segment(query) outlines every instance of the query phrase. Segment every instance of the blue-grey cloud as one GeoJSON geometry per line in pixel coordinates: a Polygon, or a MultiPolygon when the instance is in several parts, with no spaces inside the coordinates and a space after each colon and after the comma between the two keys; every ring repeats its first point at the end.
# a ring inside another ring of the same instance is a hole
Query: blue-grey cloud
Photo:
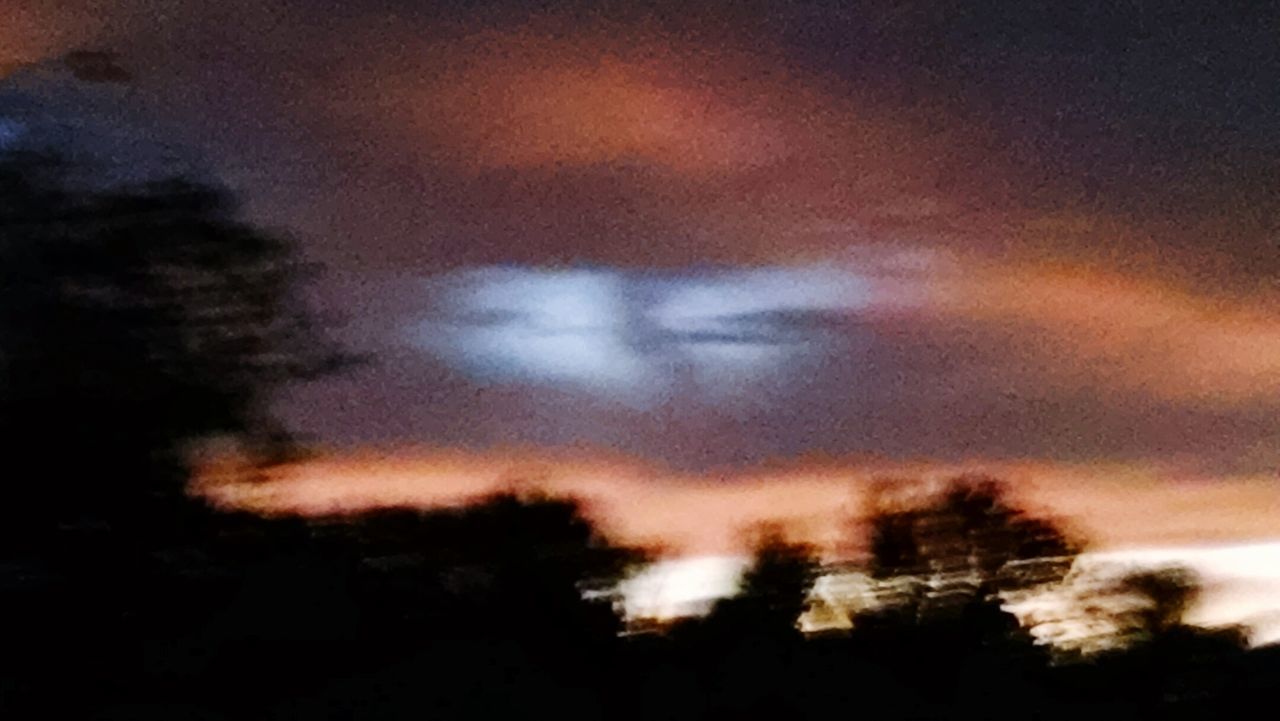
{"type": "Polygon", "coordinates": [[[441,306],[410,328],[409,341],[462,372],[481,379],[574,387],[645,406],[672,393],[672,386],[696,377],[696,384],[710,399],[748,392],[751,385],[802,364],[804,357],[828,352],[847,337],[839,331],[856,323],[856,312],[871,305],[869,281],[854,272],[818,267],[725,270],[703,274],[636,272],[601,269],[559,270],[496,268],[463,272],[446,278],[441,306]]]}

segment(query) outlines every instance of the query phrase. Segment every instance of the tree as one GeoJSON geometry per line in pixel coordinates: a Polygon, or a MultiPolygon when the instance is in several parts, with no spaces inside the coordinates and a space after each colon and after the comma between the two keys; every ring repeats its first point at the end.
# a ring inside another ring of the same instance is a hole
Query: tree
{"type": "Polygon", "coordinates": [[[330,529],[352,536],[368,570],[369,605],[375,606],[393,634],[401,637],[414,625],[434,633],[494,634],[510,637],[556,637],[559,643],[590,637],[613,638],[621,629],[621,621],[614,609],[618,582],[631,567],[645,558],[640,550],[614,545],[585,515],[576,499],[500,492],[455,509],[388,508],[337,521],[330,529]]]}
{"type": "Polygon", "coordinates": [[[283,384],[336,369],[343,357],[317,330],[299,292],[308,272],[287,240],[238,221],[233,197],[215,185],[180,179],[122,188],[102,181],[102,171],[76,167],[54,156],[14,152],[0,157],[0,436],[7,445],[12,478],[5,489],[3,531],[8,540],[38,547],[56,529],[110,530],[116,540],[182,530],[193,445],[214,436],[232,437],[259,462],[285,446],[288,436],[271,417],[267,401],[283,384]]]}
{"type": "Polygon", "coordinates": [[[1083,625],[1095,634],[1074,641],[1084,657],[1105,669],[1108,679],[1123,691],[1103,686],[1102,693],[1113,696],[1122,696],[1145,711],[1145,718],[1218,718],[1225,704],[1239,695],[1235,688],[1248,637],[1240,627],[1203,628],[1189,623],[1188,613],[1198,602],[1202,588],[1196,574],[1183,566],[1170,566],[1115,570],[1104,566],[1076,581],[1082,587],[1076,601],[1085,616],[1083,625]]]}
{"type": "Polygon", "coordinates": [[[880,486],[872,496],[867,565],[877,603],[854,618],[853,642],[861,658],[883,670],[902,687],[887,686],[894,703],[908,704],[912,717],[1022,718],[1038,701],[1046,657],[1014,615],[1003,608],[1006,600],[1060,581],[1071,567],[1078,547],[1054,522],[1033,516],[1009,503],[1003,483],[984,476],[964,476],[953,479],[939,492],[922,497],[890,498],[900,487],[880,486]]]}
{"type": "Polygon", "coordinates": [[[884,500],[889,489],[881,487],[873,497],[873,509],[869,529],[869,573],[880,582],[884,613],[911,617],[917,622],[971,612],[975,606],[998,605],[1004,596],[1023,593],[1061,581],[1070,569],[1080,546],[1050,520],[1034,517],[1008,503],[1003,483],[985,476],[964,476],[953,479],[941,493],[913,503],[891,503],[884,500]]]}
{"type": "MultiPolygon", "coordinates": [[[[183,180],[124,186],[107,180],[110,171],[73,165],[54,156],[13,152],[0,155],[0,443],[4,444],[6,471],[0,506],[0,560],[18,569],[4,599],[14,623],[6,629],[8,659],[19,660],[28,679],[79,678],[86,698],[116,687],[121,675],[138,670],[122,662],[142,642],[188,632],[205,598],[217,598],[220,579],[233,582],[243,567],[217,562],[216,514],[186,493],[194,472],[192,449],[211,437],[233,438],[253,468],[272,461],[291,443],[269,412],[270,396],[288,382],[335,370],[344,359],[313,325],[300,291],[308,272],[286,240],[239,221],[232,196],[214,184],[183,180]]],[[[37,682],[29,698],[46,699],[37,682]]]]}
{"type": "Polygon", "coordinates": [[[711,623],[726,623],[744,633],[793,635],[797,633],[800,617],[808,607],[809,595],[821,568],[813,546],[789,541],[778,524],[763,524],[753,530],[752,562],[744,572],[737,594],[718,603],[712,612],[711,623]]]}
{"type": "Polygon", "coordinates": [[[1184,643],[1193,638],[1205,643],[1214,640],[1233,646],[1244,643],[1240,629],[1232,627],[1213,629],[1198,628],[1188,621],[1188,614],[1199,602],[1203,589],[1197,574],[1188,568],[1178,565],[1133,568],[1104,564],[1073,575],[1068,584],[1074,592],[1069,609],[1076,614],[1059,621],[1058,625],[1078,629],[1070,644],[1084,651],[1097,650],[1135,649],[1145,646],[1167,646],[1173,643],[1184,643]]]}
{"type": "Polygon", "coordinates": [[[799,627],[800,617],[808,606],[810,593],[820,569],[814,548],[788,539],[780,525],[768,523],[750,529],[752,560],[744,572],[736,595],[718,601],[705,619],[689,621],[677,627],[676,637],[684,659],[700,677],[702,688],[699,695],[721,715],[728,717],[788,717],[798,715],[804,695],[794,674],[803,655],[804,638],[799,627]]]}
{"type": "Polygon", "coordinates": [[[1120,595],[1132,597],[1136,602],[1129,608],[1122,610],[1120,626],[1140,635],[1152,637],[1167,633],[1184,624],[1187,612],[1196,602],[1202,589],[1194,573],[1181,567],[1147,569],[1133,572],[1119,580],[1114,592],[1120,595]]]}

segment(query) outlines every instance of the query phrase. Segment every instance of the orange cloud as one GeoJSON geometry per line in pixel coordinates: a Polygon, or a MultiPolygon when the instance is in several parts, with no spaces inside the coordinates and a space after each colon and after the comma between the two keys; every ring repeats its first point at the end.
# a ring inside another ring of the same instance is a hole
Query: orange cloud
{"type": "Polygon", "coordinates": [[[389,44],[386,26],[351,31],[375,51],[341,70],[341,80],[300,88],[307,106],[360,141],[361,152],[379,146],[433,181],[421,187],[421,202],[433,208],[434,226],[476,239],[475,246],[502,245],[509,262],[524,235],[551,236],[566,245],[588,236],[590,247],[578,254],[603,262],[677,264],[692,261],[746,263],[815,262],[856,243],[993,243],[1011,170],[986,129],[972,125],[944,127],[942,108],[901,108],[855,93],[792,63],[783,50],[728,40],[714,43],[631,28],[615,34],[575,22],[570,30],[537,19],[515,29],[411,37],[389,44]]]}
{"type": "Polygon", "coordinates": [[[0,79],[25,66],[54,58],[91,41],[100,34],[107,19],[96,17],[85,9],[76,10],[58,7],[55,3],[26,2],[22,0],[0,0],[0,79]]]}
{"type": "Polygon", "coordinates": [[[428,112],[447,142],[460,150],[469,160],[483,167],[531,168],[556,165],[639,162],[688,173],[765,164],[782,152],[782,140],[764,119],[732,107],[708,93],[661,83],[661,71],[612,57],[551,67],[501,67],[482,62],[448,81],[433,98],[428,112]]]}
{"type": "Polygon", "coordinates": [[[937,279],[933,286],[938,310],[953,317],[978,320],[1037,334],[1051,376],[1075,375],[1100,389],[1121,388],[1172,401],[1194,402],[1205,407],[1228,407],[1280,394],[1280,324],[1271,298],[1229,299],[1194,295],[1171,285],[1071,267],[1021,267],[1008,265],[965,268],[963,277],[937,279]]]}
{"type": "Polygon", "coordinates": [[[349,69],[350,82],[387,119],[405,122],[406,140],[438,158],[442,154],[465,166],[524,170],[562,165],[630,163],[662,168],[706,181],[728,173],[742,180],[759,179],[790,200],[801,199],[786,186],[801,180],[812,211],[835,200],[896,217],[936,213],[937,198],[883,197],[902,183],[937,189],[939,174],[975,145],[980,129],[966,128],[966,138],[931,127],[935,122],[919,113],[912,116],[826,88],[821,79],[791,66],[784,53],[727,40],[714,45],[629,28],[621,40],[598,28],[576,27],[570,32],[535,21],[514,30],[477,32],[460,38],[443,37],[411,43],[409,57],[388,57],[349,69]],[[751,175],[784,164],[784,174],[751,175]]]}

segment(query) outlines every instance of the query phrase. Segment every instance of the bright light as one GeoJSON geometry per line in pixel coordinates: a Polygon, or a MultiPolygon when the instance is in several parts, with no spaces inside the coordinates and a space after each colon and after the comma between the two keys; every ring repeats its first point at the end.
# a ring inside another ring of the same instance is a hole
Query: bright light
{"type": "MultiPolygon", "coordinates": [[[[1085,554],[1077,560],[1077,568],[1153,568],[1177,563],[1194,571],[1204,584],[1202,595],[1188,613],[1187,621],[1207,627],[1237,624],[1247,627],[1253,646],[1280,641],[1280,542],[1200,548],[1158,548],[1110,551],[1085,554]]],[[[627,618],[668,619],[705,613],[717,599],[731,596],[737,591],[739,580],[750,559],[738,556],[709,556],[657,561],[621,584],[627,618]]],[[[810,613],[800,620],[807,631],[847,627],[848,613],[853,612],[868,601],[869,580],[861,574],[844,572],[819,577],[811,599],[814,603],[810,613]]],[[[1048,596],[1034,596],[1009,607],[1011,612],[1029,618],[1038,610],[1059,602],[1048,596]]],[[[1074,637],[1068,633],[1062,638],[1069,643],[1074,637]]]]}
{"type": "Polygon", "coordinates": [[[697,615],[707,612],[716,600],[730,596],[737,592],[741,576],[751,560],[745,556],[710,556],[661,560],[647,566],[621,584],[625,614],[628,619],[652,618],[657,619],[669,619],[697,615]]]}
{"type": "Polygon", "coordinates": [[[441,306],[414,330],[413,343],[472,376],[575,387],[642,403],[666,396],[689,381],[707,398],[724,399],[743,391],[743,384],[780,379],[777,370],[798,357],[823,350],[833,342],[832,318],[870,307],[869,280],[844,269],[815,267],[717,271],[703,275],[636,273],[602,270],[553,270],[493,268],[452,275],[437,281],[444,290],[441,306]]]}
{"type": "Polygon", "coordinates": [[[465,312],[478,320],[465,328],[459,341],[476,366],[496,365],[500,373],[504,370],[526,377],[544,377],[610,387],[624,386],[641,379],[636,375],[642,372],[622,338],[625,320],[620,280],[613,275],[586,271],[568,271],[544,273],[523,273],[480,284],[466,301],[465,312]]]}

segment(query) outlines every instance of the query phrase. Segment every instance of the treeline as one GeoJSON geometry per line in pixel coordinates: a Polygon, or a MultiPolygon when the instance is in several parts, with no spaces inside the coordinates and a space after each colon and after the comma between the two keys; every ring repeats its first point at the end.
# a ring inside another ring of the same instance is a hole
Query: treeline
{"type": "Polygon", "coordinates": [[[1218,718],[1259,704],[1280,663],[1274,649],[1248,650],[1240,631],[1196,629],[1183,621],[1197,585],[1186,572],[1157,570],[1083,586],[1070,577],[1081,544],[1052,521],[1017,509],[994,480],[964,477],[935,493],[899,499],[890,483],[874,495],[857,566],[874,582],[844,631],[807,636],[797,626],[822,568],[813,549],[787,539],[782,529],[762,528],[741,591],[699,618],[629,627],[619,611],[618,581],[649,556],[606,539],[574,500],[503,493],[454,510],[395,508],[332,518],[265,517],[211,508],[185,492],[193,476],[192,450],[212,438],[235,450],[247,479],[297,450],[269,412],[269,397],[289,382],[335,371],[354,361],[326,339],[302,299],[308,272],[285,238],[239,222],[233,197],[214,185],[186,180],[126,187],[48,156],[9,154],[0,161],[0,440],[5,450],[5,496],[0,506],[0,596],[4,612],[0,664],[0,714],[7,718],[171,719],[490,718],[546,714],[565,719],[817,718],[840,714],[895,719],[974,718],[1218,718]],[[1083,589],[1072,602],[1020,623],[1005,604],[1052,587],[1083,589]],[[1090,652],[1057,651],[1035,640],[1040,631],[1073,630],[1090,652]]]}
{"type": "Polygon", "coordinates": [[[1200,629],[1182,621],[1196,586],[1182,571],[1144,571],[1092,588],[1043,621],[1099,631],[1088,653],[1048,646],[1004,607],[1008,597],[1065,582],[1075,546],[1005,503],[999,486],[985,479],[961,479],[909,510],[882,511],[868,524],[870,555],[860,566],[876,580],[870,598],[853,612],[849,628],[806,636],[797,624],[823,568],[810,548],[766,528],[737,595],[718,602],[708,615],[629,628],[621,613],[616,583],[646,555],[608,543],[571,500],[503,494],[449,510],[388,509],[360,515],[310,519],[212,513],[206,520],[207,540],[196,552],[149,555],[144,570],[118,573],[117,558],[90,575],[47,575],[7,587],[6,718],[41,717],[51,709],[91,718],[477,718],[534,713],[566,718],[815,718],[845,711],[898,719],[983,718],[1214,718],[1264,701],[1280,660],[1274,649],[1249,650],[1238,629],[1200,629]],[[132,585],[107,590],[113,579],[132,585]]]}

